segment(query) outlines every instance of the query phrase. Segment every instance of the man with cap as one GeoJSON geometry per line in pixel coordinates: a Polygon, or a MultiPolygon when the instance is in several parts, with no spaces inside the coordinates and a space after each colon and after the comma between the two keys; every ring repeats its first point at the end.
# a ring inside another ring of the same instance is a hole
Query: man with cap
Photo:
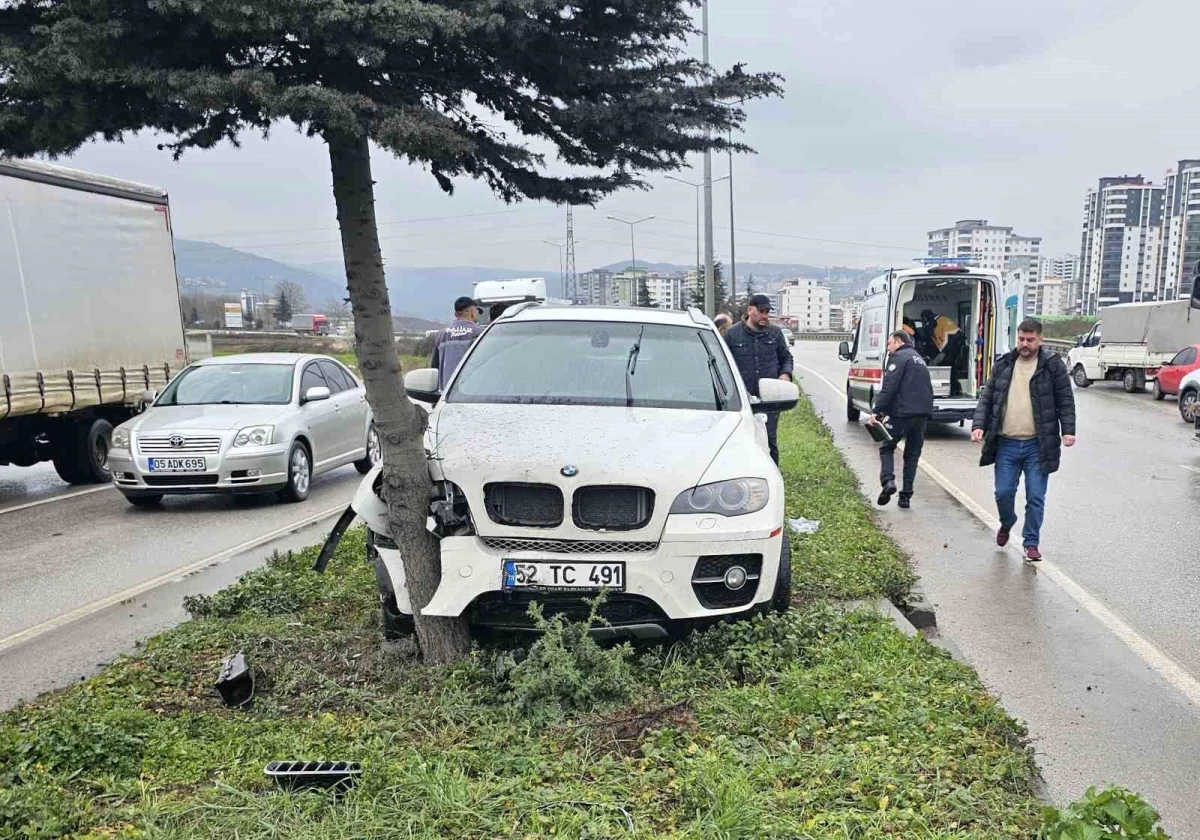
{"type": "MultiPolygon", "coordinates": [[[[747,316],[739,323],[729,328],[724,336],[748,391],[753,396],[759,396],[759,380],[777,378],[792,382],[793,360],[780,327],[770,325],[771,301],[765,294],[754,294],[747,300],[747,316]]],[[[766,417],[770,454],[775,463],[780,463],[777,441],[778,413],[770,413],[766,417]]]]}
{"type": "Polygon", "coordinates": [[[470,297],[464,296],[456,299],[454,304],[455,312],[455,320],[440,332],[436,340],[430,366],[439,371],[439,390],[444,391],[447,383],[475,339],[483,330],[478,324],[479,309],[475,301],[470,297]]]}

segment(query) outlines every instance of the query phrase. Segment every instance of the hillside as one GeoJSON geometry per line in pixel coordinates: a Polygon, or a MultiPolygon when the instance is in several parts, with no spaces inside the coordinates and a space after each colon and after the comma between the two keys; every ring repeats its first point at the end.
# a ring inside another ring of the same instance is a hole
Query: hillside
{"type": "Polygon", "coordinates": [[[207,242],[176,238],[175,245],[177,268],[182,291],[215,295],[237,294],[243,289],[271,293],[278,282],[293,282],[303,287],[310,306],[321,307],[328,301],[345,297],[344,283],[320,274],[243,251],[207,242]]]}

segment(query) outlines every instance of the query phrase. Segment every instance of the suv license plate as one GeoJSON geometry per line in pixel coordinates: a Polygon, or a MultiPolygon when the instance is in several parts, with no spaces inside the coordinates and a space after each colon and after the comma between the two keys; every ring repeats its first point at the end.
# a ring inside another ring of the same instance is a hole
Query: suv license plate
{"type": "Polygon", "coordinates": [[[148,458],[149,472],[204,472],[206,468],[206,459],[195,457],[191,458],[148,458]]]}
{"type": "Polygon", "coordinates": [[[615,592],[624,592],[626,586],[624,562],[591,563],[530,562],[506,559],[503,563],[503,590],[526,589],[547,592],[606,589],[615,592]]]}

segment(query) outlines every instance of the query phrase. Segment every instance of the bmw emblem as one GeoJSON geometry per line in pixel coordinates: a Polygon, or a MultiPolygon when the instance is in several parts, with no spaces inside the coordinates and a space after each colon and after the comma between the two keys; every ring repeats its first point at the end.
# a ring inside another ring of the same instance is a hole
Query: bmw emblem
{"type": "Polygon", "coordinates": [[[566,465],[560,471],[563,476],[568,478],[577,476],[579,471],[577,467],[572,465],[566,465]]]}
{"type": "Polygon", "coordinates": [[[169,438],[169,444],[174,448],[180,448],[184,445],[185,441],[183,437],[179,435],[174,435],[169,438]]]}

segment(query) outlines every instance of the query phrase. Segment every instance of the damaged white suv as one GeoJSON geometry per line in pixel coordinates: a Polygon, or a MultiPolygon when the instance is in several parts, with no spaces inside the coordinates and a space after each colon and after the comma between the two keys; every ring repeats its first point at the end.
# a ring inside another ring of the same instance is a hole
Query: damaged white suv
{"type": "MultiPolygon", "coordinates": [[[[763,379],[760,400],[749,396],[717,331],[702,313],[635,308],[598,308],[528,304],[510,309],[476,341],[442,395],[436,393],[437,371],[415,370],[404,379],[410,398],[433,404],[426,442],[433,481],[441,497],[432,507],[431,526],[440,537],[442,580],[425,614],[468,617],[473,625],[516,630],[530,629],[529,604],[537,600],[545,612],[584,619],[597,592],[609,593],[600,614],[608,624],[592,632],[653,638],[701,620],[786,608],[790,599],[790,550],[784,522],[784,481],[768,454],[765,428],[755,415],[794,408],[800,395],[794,383],[763,379]]],[[[386,630],[391,637],[412,625],[401,555],[390,537],[377,469],[365,479],[352,507],[369,525],[368,553],[377,570],[386,630]]]]}

